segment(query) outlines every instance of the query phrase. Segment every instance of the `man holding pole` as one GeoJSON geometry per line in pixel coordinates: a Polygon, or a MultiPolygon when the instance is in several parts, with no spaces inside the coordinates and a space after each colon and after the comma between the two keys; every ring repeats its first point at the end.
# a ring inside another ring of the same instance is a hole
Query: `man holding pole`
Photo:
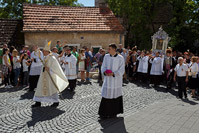
{"type": "Polygon", "coordinates": [[[50,49],[51,42],[48,42],[48,44],[46,44],[43,50],[44,58],[44,60],[41,59],[42,63],[43,63],[43,67],[37,86],[35,94],[33,100],[33,101],[37,102],[31,107],[39,107],[41,106],[41,102],[47,102],[54,103],[50,106],[53,107],[57,107],[59,104],[59,98],[58,93],[62,92],[68,85],[68,81],[56,58],[51,54],[50,49]]]}

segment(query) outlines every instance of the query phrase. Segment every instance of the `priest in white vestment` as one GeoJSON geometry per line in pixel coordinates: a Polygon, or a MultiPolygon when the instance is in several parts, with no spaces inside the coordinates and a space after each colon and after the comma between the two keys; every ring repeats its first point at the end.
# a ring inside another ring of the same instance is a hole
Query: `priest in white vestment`
{"type": "Polygon", "coordinates": [[[109,54],[106,54],[103,61],[101,71],[104,76],[104,80],[102,88],[102,98],[98,113],[101,119],[105,118],[116,117],[117,115],[118,114],[123,113],[123,103],[122,92],[123,76],[125,69],[125,64],[124,60],[122,56],[117,54],[116,51],[117,48],[115,44],[110,44],[109,47],[109,54]]]}
{"type": "Polygon", "coordinates": [[[63,91],[68,85],[68,81],[56,58],[50,52],[50,42],[44,47],[43,52],[44,56],[45,56],[43,61],[42,59],[43,67],[41,73],[33,100],[33,101],[37,102],[31,107],[39,107],[41,106],[41,102],[47,102],[54,103],[50,106],[53,107],[57,107],[59,104],[59,98],[58,93],[63,91]]]}
{"type": "Polygon", "coordinates": [[[147,56],[145,51],[142,51],[141,54],[137,59],[139,62],[138,69],[137,70],[139,79],[144,82],[148,79],[145,78],[147,78],[148,70],[148,64],[149,56],[147,56]]]}
{"type": "Polygon", "coordinates": [[[77,72],[76,68],[77,69],[76,65],[77,63],[77,59],[72,53],[71,55],[71,51],[70,47],[66,47],[65,49],[64,47],[65,53],[65,54],[63,58],[62,57],[62,62],[64,66],[64,71],[65,75],[67,78],[69,82],[69,87],[70,91],[74,91],[76,86],[77,72]]]}
{"type": "Polygon", "coordinates": [[[158,52],[156,52],[155,57],[153,57],[148,61],[152,64],[150,73],[151,77],[151,84],[154,84],[154,88],[155,87],[160,84],[161,79],[162,77],[163,67],[162,63],[163,65],[163,60],[161,56],[160,58],[160,53],[158,52]]]}

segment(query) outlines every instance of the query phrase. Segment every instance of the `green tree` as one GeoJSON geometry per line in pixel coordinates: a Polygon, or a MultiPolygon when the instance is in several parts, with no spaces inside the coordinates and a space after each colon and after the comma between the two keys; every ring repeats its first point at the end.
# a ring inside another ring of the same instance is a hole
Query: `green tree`
{"type": "Polygon", "coordinates": [[[151,36],[155,33],[157,29],[155,27],[154,20],[158,14],[156,9],[161,5],[166,5],[168,4],[172,6],[172,15],[173,17],[168,24],[165,29],[172,38],[170,45],[176,49],[184,50],[188,48],[194,50],[193,44],[199,37],[199,29],[198,25],[199,19],[199,0],[107,0],[109,6],[117,17],[123,18],[123,24],[127,32],[125,45],[137,45],[141,49],[147,49],[151,48],[151,36]]]}
{"type": "Polygon", "coordinates": [[[188,49],[189,49],[193,52],[196,52],[196,49],[194,45],[193,45],[195,41],[199,38],[199,26],[198,28],[199,22],[199,14],[198,9],[199,11],[199,5],[198,0],[197,1],[193,0],[175,0],[170,1],[170,3],[173,7],[173,19],[170,21],[169,26],[167,29],[172,38],[171,42],[171,46],[176,50],[184,51],[188,49]]]}
{"type": "Polygon", "coordinates": [[[82,6],[81,4],[77,3],[77,0],[0,0],[0,18],[22,18],[23,14],[23,3],[30,3],[44,5],[57,5],[74,6],[82,6]]]}

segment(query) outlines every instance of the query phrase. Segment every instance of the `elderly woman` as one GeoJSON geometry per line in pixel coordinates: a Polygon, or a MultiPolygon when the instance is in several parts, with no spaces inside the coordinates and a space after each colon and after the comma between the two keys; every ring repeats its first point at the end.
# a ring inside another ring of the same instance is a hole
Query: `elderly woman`
{"type": "Polygon", "coordinates": [[[197,82],[198,82],[197,78],[198,74],[198,70],[197,57],[195,56],[194,55],[191,59],[190,69],[191,75],[189,86],[192,91],[192,97],[195,98],[196,97],[195,92],[196,87],[197,89],[197,82]]]}

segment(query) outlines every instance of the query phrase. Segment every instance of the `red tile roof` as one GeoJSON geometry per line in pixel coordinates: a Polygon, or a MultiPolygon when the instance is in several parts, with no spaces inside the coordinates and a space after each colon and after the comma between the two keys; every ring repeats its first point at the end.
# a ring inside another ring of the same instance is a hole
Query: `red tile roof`
{"type": "Polygon", "coordinates": [[[123,27],[120,23],[118,19],[114,16],[113,12],[107,7],[100,7],[102,8],[94,7],[77,7],[57,6],[53,6],[24,4],[23,9],[24,13],[23,15],[24,19],[23,20],[24,24],[23,31],[26,32],[58,32],[56,31],[63,32],[124,32],[124,28],[123,27]]]}

